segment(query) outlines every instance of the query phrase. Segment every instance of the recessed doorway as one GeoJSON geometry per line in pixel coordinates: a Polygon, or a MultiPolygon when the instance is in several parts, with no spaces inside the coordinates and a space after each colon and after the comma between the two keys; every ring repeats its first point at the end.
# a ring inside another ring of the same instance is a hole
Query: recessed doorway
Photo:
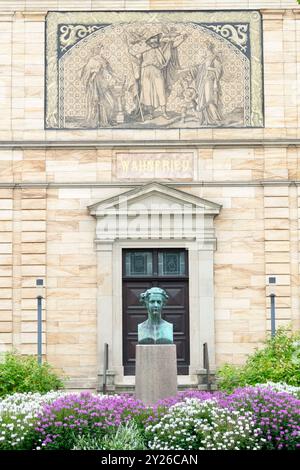
{"type": "Polygon", "coordinates": [[[123,302],[123,357],[124,375],[135,375],[135,348],[138,338],[138,324],[146,320],[147,316],[145,308],[139,301],[140,294],[151,287],[159,287],[165,290],[169,297],[167,304],[163,310],[163,319],[173,324],[174,340],[177,350],[177,369],[179,375],[188,375],[189,371],[190,358],[189,335],[189,285],[188,250],[179,248],[173,249],[122,249],[122,280],[123,302]]]}

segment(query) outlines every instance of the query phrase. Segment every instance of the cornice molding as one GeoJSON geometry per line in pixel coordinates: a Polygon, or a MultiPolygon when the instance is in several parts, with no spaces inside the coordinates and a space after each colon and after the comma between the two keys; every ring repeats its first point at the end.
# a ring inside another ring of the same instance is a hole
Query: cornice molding
{"type": "MultiPolygon", "coordinates": [[[[141,181],[133,181],[122,182],[124,181],[101,182],[83,182],[85,183],[75,182],[70,183],[64,182],[57,183],[51,182],[52,183],[42,182],[4,183],[0,182],[0,189],[12,189],[19,190],[32,188],[41,189],[58,189],[63,188],[68,189],[75,188],[79,189],[84,188],[90,189],[99,188],[135,188],[139,186],[143,186],[149,184],[149,180],[141,181]]],[[[251,187],[279,187],[300,186],[300,180],[267,180],[245,181],[200,181],[184,182],[159,180],[160,184],[172,187],[251,187]]]]}
{"type": "Polygon", "coordinates": [[[295,16],[300,16],[300,4],[299,7],[297,9],[293,9],[293,12],[295,16]]]}
{"type": "Polygon", "coordinates": [[[14,21],[15,13],[14,11],[0,11],[0,22],[10,22],[14,21]]]}
{"type": "Polygon", "coordinates": [[[263,20],[280,20],[287,16],[289,17],[293,17],[294,15],[298,15],[300,12],[300,6],[299,9],[295,8],[291,8],[289,9],[285,8],[277,9],[266,8],[264,9],[260,9],[261,15],[262,13],[263,20]]]}
{"type": "MultiPolygon", "coordinates": [[[[0,22],[11,22],[17,19],[23,19],[26,21],[44,21],[48,11],[44,8],[42,6],[40,10],[27,10],[19,9],[21,10],[16,9],[9,11],[0,11],[0,22]]],[[[293,16],[300,16],[300,7],[298,8],[280,8],[276,9],[268,8],[264,8],[260,9],[260,11],[264,20],[278,20],[282,19],[286,16],[292,17],[293,16]]],[[[224,9],[222,10],[235,11],[228,9],[224,9]]],[[[198,11],[202,11],[201,7],[198,11]]],[[[180,9],[173,11],[181,11],[180,9]]],[[[94,10],[86,10],[91,12],[94,10]]],[[[152,11],[151,10],[144,10],[146,11],[152,11]]],[[[128,9],[123,11],[129,11],[128,9]]]]}
{"type": "Polygon", "coordinates": [[[20,18],[25,20],[23,21],[38,22],[44,22],[47,14],[47,10],[42,10],[38,11],[20,11],[16,12],[16,18],[18,19],[20,18]]]}
{"type": "Polygon", "coordinates": [[[63,141],[59,140],[45,141],[30,140],[18,141],[0,141],[0,150],[9,149],[98,149],[105,148],[116,149],[129,148],[133,149],[138,148],[187,148],[191,147],[198,148],[237,147],[279,147],[300,146],[300,138],[287,138],[285,139],[206,139],[184,140],[101,140],[67,140],[63,141]]]}

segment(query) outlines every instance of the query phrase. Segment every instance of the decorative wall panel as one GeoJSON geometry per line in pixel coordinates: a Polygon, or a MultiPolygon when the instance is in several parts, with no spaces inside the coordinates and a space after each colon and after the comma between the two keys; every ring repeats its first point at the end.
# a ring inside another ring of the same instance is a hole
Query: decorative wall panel
{"type": "Polygon", "coordinates": [[[46,107],[45,128],[50,129],[144,128],[263,127],[263,106],[261,16],[258,11],[244,11],[106,12],[97,12],[51,12],[47,14],[46,41],[46,107]]]}

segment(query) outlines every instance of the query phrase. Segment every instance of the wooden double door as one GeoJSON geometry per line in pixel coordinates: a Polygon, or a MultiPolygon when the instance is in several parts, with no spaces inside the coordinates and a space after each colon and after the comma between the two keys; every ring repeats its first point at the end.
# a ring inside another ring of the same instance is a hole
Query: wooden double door
{"type": "Polygon", "coordinates": [[[163,309],[162,318],[173,324],[174,340],[177,350],[177,369],[179,375],[188,375],[190,355],[189,346],[189,299],[188,252],[184,249],[143,249],[133,250],[123,250],[123,362],[125,375],[135,375],[135,349],[138,339],[138,324],[148,319],[145,307],[140,303],[139,298],[141,293],[152,287],[159,287],[165,290],[169,297],[167,304],[163,309]]]}

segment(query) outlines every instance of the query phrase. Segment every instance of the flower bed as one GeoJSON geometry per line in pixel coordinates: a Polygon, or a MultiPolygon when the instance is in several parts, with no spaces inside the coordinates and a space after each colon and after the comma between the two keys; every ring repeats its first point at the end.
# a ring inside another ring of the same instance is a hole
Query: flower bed
{"type": "Polygon", "coordinates": [[[284,383],[267,382],[263,384],[257,384],[256,387],[263,388],[268,388],[278,392],[285,392],[296,397],[296,398],[300,399],[300,387],[296,386],[289,385],[284,383]]]}
{"type": "Polygon", "coordinates": [[[3,399],[0,400],[0,450],[12,450],[32,448],[33,442],[34,427],[37,420],[38,414],[42,412],[44,405],[52,402],[66,393],[53,391],[45,394],[37,393],[17,393],[7,396],[3,399]]]}
{"type": "Polygon", "coordinates": [[[290,450],[300,449],[300,400],[286,392],[279,392],[274,390],[270,387],[248,387],[237,389],[230,395],[225,395],[218,401],[221,405],[232,411],[238,410],[241,412],[252,412],[255,421],[255,425],[259,432],[259,435],[267,439],[263,448],[279,450],[281,449],[290,450]]]}
{"type": "Polygon", "coordinates": [[[145,406],[139,401],[127,395],[113,396],[104,396],[94,395],[90,393],[83,393],[79,394],[71,394],[59,398],[50,404],[44,406],[43,410],[38,416],[36,431],[39,438],[36,449],[43,447],[50,449],[68,449],[72,448],[76,441],[77,436],[82,436],[88,434],[100,439],[106,434],[111,433],[121,425],[131,420],[136,420],[142,423],[150,415],[145,406]]]}
{"type": "Polygon", "coordinates": [[[173,449],[180,450],[185,449],[190,450],[194,449],[203,450],[229,450],[250,449],[257,450],[262,447],[264,440],[261,436],[258,437],[259,432],[255,427],[255,419],[251,412],[240,412],[236,410],[232,411],[225,408],[219,407],[217,399],[205,399],[203,402],[196,398],[187,398],[175,404],[155,423],[148,425],[146,429],[147,435],[149,440],[148,445],[150,449],[162,449],[166,450],[173,449]]]}
{"type": "Polygon", "coordinates": [[[299,390],[284,386],[284,384],[272,384],[236,389],[232,394],[186,391],[157,403],[155,407],[148,407],[139,401],[128,395],[96,395],[89,393],[73,394],[54,392],[44,394],[14,394],[0,401],[0,449],[142,449],[222,449],[226,450],[251,449],[255,450],[262,449],[300,449],[300,401],[298,397],[299,390]]]}

